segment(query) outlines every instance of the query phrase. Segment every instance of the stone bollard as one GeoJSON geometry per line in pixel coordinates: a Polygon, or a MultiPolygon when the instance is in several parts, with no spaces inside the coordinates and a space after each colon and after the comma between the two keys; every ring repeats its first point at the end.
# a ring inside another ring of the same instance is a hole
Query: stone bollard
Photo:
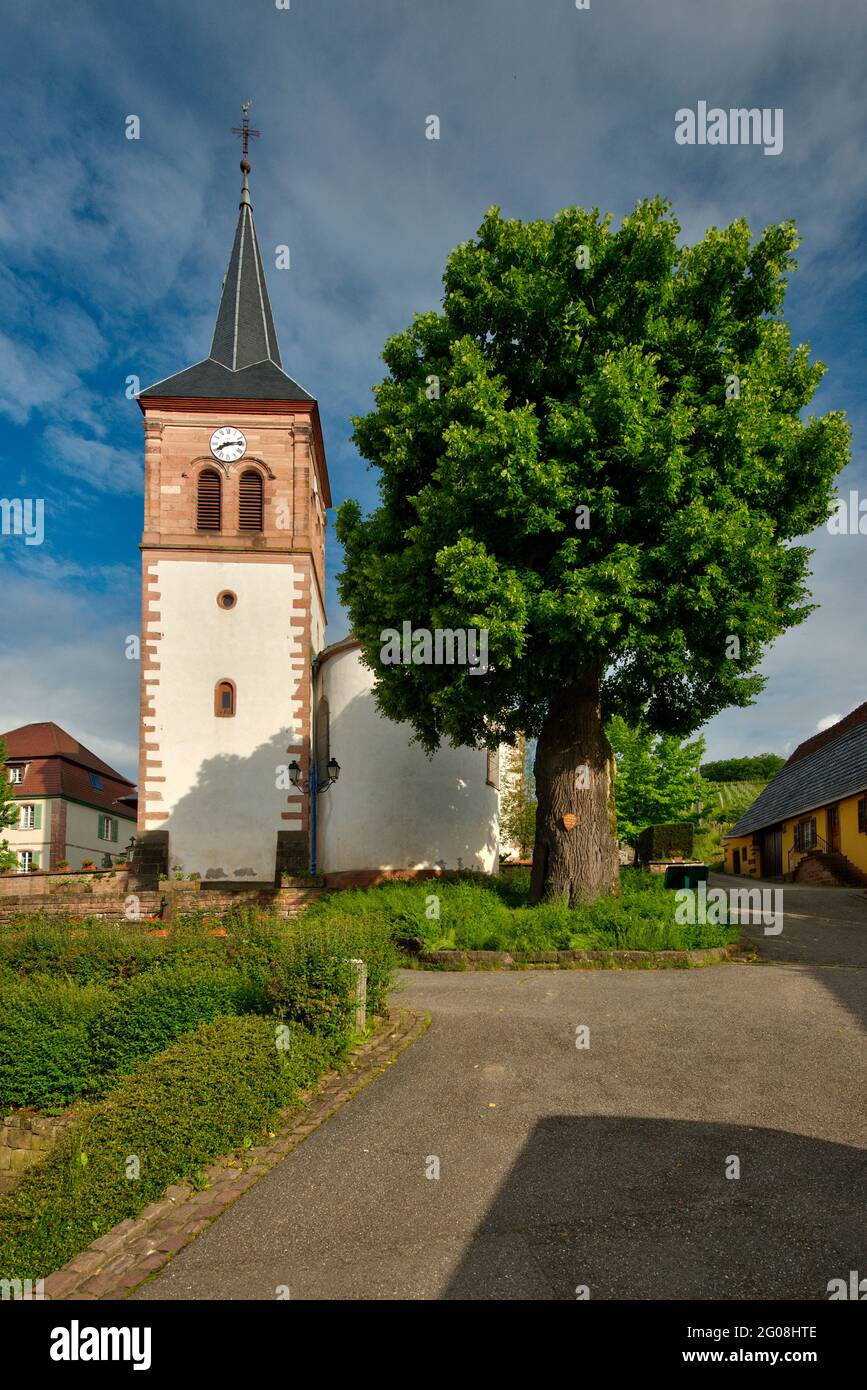
{"type": "Polygon", "coordinates": [[[352,991],[352,997],[355,1003],[355,1033],[364,1033],[366,1026],[367,975],[366,965],[361,959],[350,959],[349,963],[355,972],[355,985],[352,991]]]}

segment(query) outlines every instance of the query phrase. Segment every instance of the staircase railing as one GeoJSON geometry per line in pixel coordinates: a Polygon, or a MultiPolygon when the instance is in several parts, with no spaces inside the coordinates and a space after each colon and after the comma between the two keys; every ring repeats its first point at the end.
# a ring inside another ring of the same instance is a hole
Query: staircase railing
{"type": "Polygon", "coordinates": [[[808,854],[816,852],[825,853],[838,853],[822,836],[815,834],[812,842],[807,849],[801,849],[794,846],[788,851],[788,875],[792,877],[800,863],[808,854]]]}

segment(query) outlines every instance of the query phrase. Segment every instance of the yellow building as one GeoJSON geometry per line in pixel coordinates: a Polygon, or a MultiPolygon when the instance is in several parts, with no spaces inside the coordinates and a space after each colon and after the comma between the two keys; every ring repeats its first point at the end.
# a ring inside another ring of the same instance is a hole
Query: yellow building
{"type": "Polygon", "coordinates": [[[867,887],[867,701],[836,724],[799,745],[783,767],[725,838],[725,869],[729,873],[766,878],[784,878],[804,882],[867,887]]]}

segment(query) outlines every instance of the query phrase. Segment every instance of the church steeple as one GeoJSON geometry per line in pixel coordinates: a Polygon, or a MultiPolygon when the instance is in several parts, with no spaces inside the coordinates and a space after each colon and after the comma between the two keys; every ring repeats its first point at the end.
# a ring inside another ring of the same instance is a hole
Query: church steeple
{"type": "Polygon", "coordinates": [[[251,167],[248,157],[249,140],[260,133],[249,126],[249,102],[243,105],[243,126],[232,131],[243,138],[243,156],[240,166],[243,177],[236,231],[222,289],[210,353],[207,359],[143,390],[138,398],[215,398],[313,401],[313,397],[284,372],[254,223],[248,180],[251,167]]]}
{"type": "Polygon", "coordinates": [[[212,359],[236,372],[255,363],[269,360],[277,366],[282,367],[264,271],[253,219],[248,180],[251,167],[248,158],[248,139],[259,132],[250,130],[248,116],[249,102],[243,108],[243,127],[235,132],[243,136],[243,156],[240,166],[243,176],[238,223],[221,296],[210,355],[212,359]]]}

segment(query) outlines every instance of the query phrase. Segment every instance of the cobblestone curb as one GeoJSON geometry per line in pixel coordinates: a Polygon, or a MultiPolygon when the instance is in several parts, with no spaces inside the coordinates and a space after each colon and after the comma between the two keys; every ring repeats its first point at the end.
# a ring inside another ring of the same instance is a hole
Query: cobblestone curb
{"type": "Polygon", "coordinates": [[[568,968],[682,968],[715,964],[750,955],[741,945],[735,943],[722,947],[661,951],[623,950],[559,950],[532,952],[481,950],[446,950],[423,952],[406,964],[423,969],[454,970],[568,968]]]}
{"type": "Polygon", "coordinates": [[[325,1074],[301,1111],[287,1112],[285,1125],[263,1145],[222,1157],[204,1171],[209,1187],[198,1192],[187,1182],[168,1188],[161,1199],[145,1208],[137,1218],[123,1221],[44,1280],[45,1299],[100,1300],[122,1299],[200,1234],[207,1226],[355,1094],[397,1059],[428,1027],[431,1017],[405,1008],[391,1013],[374,1035],[351,1052],[344,1070],[325,1074]]]}

